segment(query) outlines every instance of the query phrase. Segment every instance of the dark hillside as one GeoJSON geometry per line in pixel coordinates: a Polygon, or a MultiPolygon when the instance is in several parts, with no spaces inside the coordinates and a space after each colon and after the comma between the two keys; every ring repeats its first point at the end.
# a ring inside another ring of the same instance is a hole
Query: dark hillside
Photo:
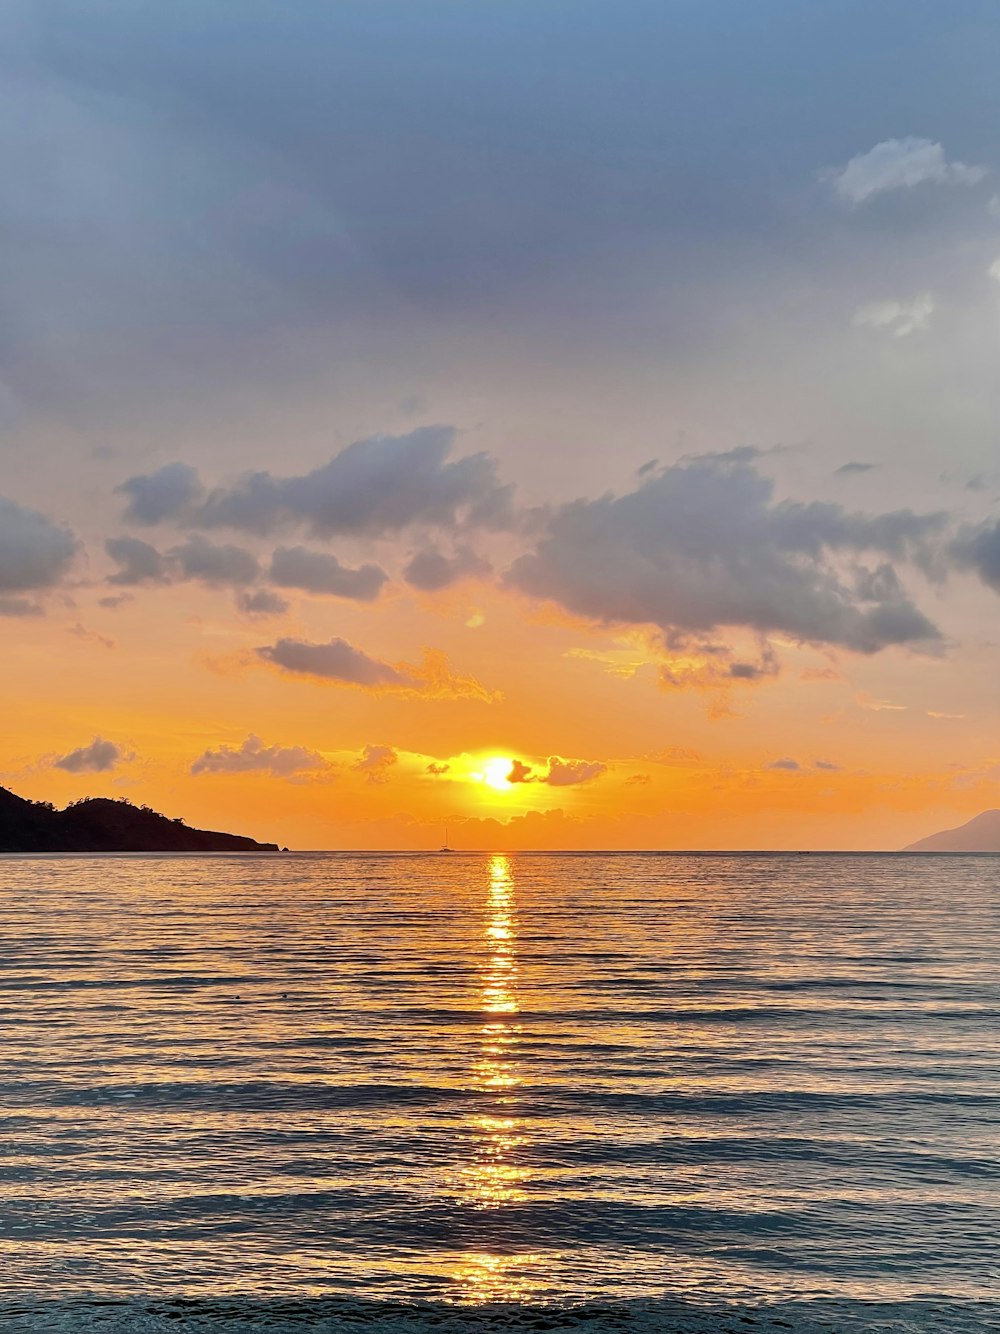
{"type": "Polygon", "coordinates": [[[144,806],[138,807],[126,800],[90,798],[58,810],[48,803],[27,801],[0,787],[0,852],[173,852],[278,851],[277,845],[260,843],[243,836],[192,828],[178,820],[172,820],[144,806]]]}

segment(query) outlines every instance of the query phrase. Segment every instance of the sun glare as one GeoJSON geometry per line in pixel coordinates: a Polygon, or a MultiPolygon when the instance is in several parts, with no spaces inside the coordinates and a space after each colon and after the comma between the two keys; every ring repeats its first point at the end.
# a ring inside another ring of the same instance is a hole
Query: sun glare
{"type": "Polygon", "coordinates": [[[503,791],[509,790],[510,786],[507,777],[511,770],[512,762],[509,758],[499,757],[492,757],[485,761],[482,767],[482,778],[485,783],[494,789],[503,791]]]}

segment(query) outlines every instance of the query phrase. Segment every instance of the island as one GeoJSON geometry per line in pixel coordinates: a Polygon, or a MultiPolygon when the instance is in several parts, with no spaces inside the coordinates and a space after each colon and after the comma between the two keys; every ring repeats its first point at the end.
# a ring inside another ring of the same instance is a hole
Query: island
{"type": "Polygon", "coordinates": [[[171,819],[145,806],[137,806],[126,799],[88,798],[74,802],[61,811],[50,803],[29,801],[0,786],[0,853],[100,853],[123,852],[158,853],[278,852],[278,845],[260,843],[249,837],[192,828],[179,819],[171,819]]]}
{"type": "Polygon", "coordinates": [[[909,845],[903,851],[914,852],[1000,853],[1000,810],[990,810],[982,813],[961,826],[936,833],[909,845]]]}

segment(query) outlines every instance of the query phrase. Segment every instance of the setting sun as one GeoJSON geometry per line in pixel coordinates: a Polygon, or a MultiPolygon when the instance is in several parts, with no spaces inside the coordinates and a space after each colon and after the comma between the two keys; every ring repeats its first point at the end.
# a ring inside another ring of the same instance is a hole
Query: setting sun
{"type": "Polygon", "coordinates": [[[482,781],[497,790],[504,791],[509,790],[512,785],[507,780],[512,768],[512,760],[504,757],[492,757],[483,763],[482,772],[482,781]]]}

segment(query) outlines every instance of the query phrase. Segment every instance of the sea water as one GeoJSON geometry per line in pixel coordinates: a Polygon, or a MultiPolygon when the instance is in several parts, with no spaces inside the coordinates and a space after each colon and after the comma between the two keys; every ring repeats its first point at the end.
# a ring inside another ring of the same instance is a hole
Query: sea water
{"type": "Polygon", "coordinates": [[[959,856],[313,854],[276,856],[0,858],[0,1312],[6,1328],[241,1328],[393,1323],[408,1327],[565,1321],[617,1328],[811,1327],[1000,1329],[1000,858],[959,856]]]}

